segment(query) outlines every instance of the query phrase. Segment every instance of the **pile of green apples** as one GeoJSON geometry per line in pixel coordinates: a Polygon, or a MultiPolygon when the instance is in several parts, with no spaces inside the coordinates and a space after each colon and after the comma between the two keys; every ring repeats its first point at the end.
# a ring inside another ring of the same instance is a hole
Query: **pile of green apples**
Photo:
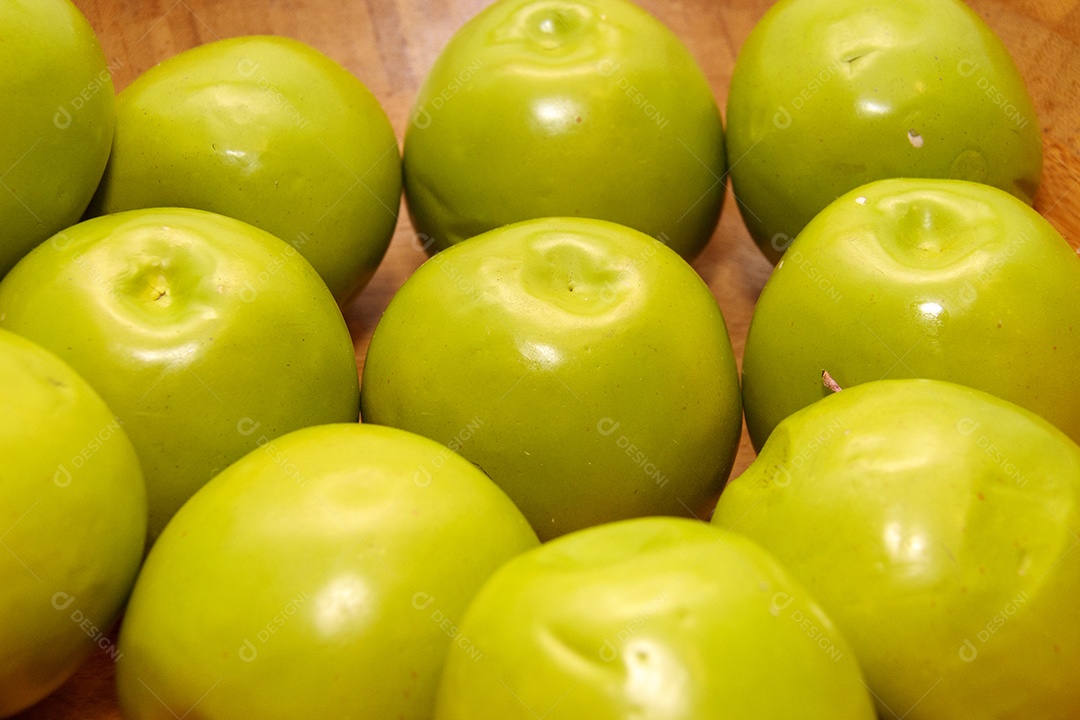
{"type": "Polygon", "coordinates": [[[678,37],[629,0],[498,0],[457,31],[416,97],[401,152],[387,115],[359,79],[311,47],[282,37],[254,36],[212,42],[165,60],[115,96],[106,59],[88,23],[69,0],[0,0],[0,468],[0,717],[12,717],[56,690],[95,649],[113,659],[124,718],[766,720],[773,718],[1067,720],[1080,712],[1080,399],[1071,378],[1080,361],[1080,258],[1032,207],[1043,163],[1036,113],[1012,60],[995,35],[959,0],[780,0],[745,41],[730,84],[726,134],[709,82],[678,37]],[[755,307],[740,372],[720,307],[690,263],[715,233],[728,178],[749,233],[775,267],[755,307]],[[387,251],[403,191],[418,246],[432,255],[400,288],[376,328],[360,373],[341,309],[363,290],[387,251]],[[744,420],[758,458],[729,482],[744,420]]]}

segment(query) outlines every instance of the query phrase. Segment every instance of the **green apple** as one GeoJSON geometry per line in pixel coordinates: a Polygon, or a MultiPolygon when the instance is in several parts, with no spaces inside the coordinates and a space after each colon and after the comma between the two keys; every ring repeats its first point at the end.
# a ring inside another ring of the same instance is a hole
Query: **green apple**
{"type": "Polygon", "coordinates": [[[736,533],[721,533],[701,522],[670,518],[644,518],[605,525],[570,534],[511,560],[492,576],[470,605],[459,628],[463,639],[451,648],[439,691],[435,720],[494,718],[501,720],[620,720],[643,717],[652,720],[704,720],[794,718],[809,720],[873,720],[876,716],[856,659],[840,633],[801,584],[759,546],[736,533]]]}
{"type": "Polygon", "coordinates": [[[98,395],[71,367],[49,352],[12,333],[0,330],[0,565],[0,717],[8,717],[33,704],[63,684],[96,645],[115,658],[118,654],[107,636],[133,584],[142,557],[147,525],[146,493],[137,456],[121,424],[98,395]]]}
{"type": "Polygon", "coordinates": [[[0,5],[0,103],[4,109],[0,121],[0,225],[0,277],[7,273],[19,259],[48,237],[78,221],[100,181],[109,154],[114,124],[113,85],[101,46],[85,18],[69,0],[4,0],[0,5]]]}
{"type": "Polygon", "coordinates": [[[886,380],[845,389],[782,421],[748,471],[727,485],[712,522],[755,539],[805,583],[850,642],[863,667],[883,718],[1013,720],[1063,720],[1075,718],[1080,698],[1080,604],[1080,554],[1075,549],[1080,528],[1080,448],[1045,420],[1004,400],[964,386],[933,380],[886,380]]]}
{"type": "Polygon", "coordinates": [[[959,0],[787,0],[777,3],[756,26],[741,49],[732,76],[727,109],[727,152],[732,161],[732,184],[745,223],[762,251],[774,264],[803,227],[831,201],[855,187],[879,179],[898,177],[952,178],[986,183],[1004,190],[1031,204],[1039,184],[1042,161],[1039,121],[1020,74],[1002,43],[976,14],[959,0]]]}
{"type": "Polygon", "coordinates": [[[516,224],[478,236],[434,256],[409,278],[393,299],[373,334],[363,371],[361,410],[364,420],[402,428],[443,442],[481,467],[516,502],[542,539],[608,521],[645,515],[707,515],[731,470],[742,425],[737,370],[722,314],[706,285],[687,263],[663,243],[628,228],[603,221],[575,218],[549,218],[516,224]]]}
{"type": "Polygon", "coordinates": [[[125,719],[148,720],[184,715],[219,720],[326,718],[425,720],[431,717],[437,683],[449,647],[467,642],[457,629],[469,601],[488,576],[511,557],[538,544],[527,522],[501,491],[475,467],[436,442],[391,428],[352,424],[307,428],[266,443],[221,473],[186,504],[156,543],[137,582],[121,631],[117,690],[125,719]]]}
{"type": "Polygon", "coordinates": [[[590,217],[622,223],[663,240],[685,258],[691,259],[707,244],[718,219],[725,188],[725,166],[722,120],[707,80],[682,42],[658,20],[627,0],[499,0],[460,29],[441,54],[421,87],[404,140],[405,192],[413,224],[427,250],[439,250],[483,232],[515,222],[550,216],[590,217]]]}
{"type": "Polygon", "coordinates": [[[53,237],[22,260],[0,284],[0,326],[32,339],[62,357],[94,385],[122,421],[139,454],[148,487],[151,537],[156,536],[180,505],[215,474],[265,440],[310,425],[358,420],[358,379],[352,342],[338,307],[317,274],[295,248],[245,223],[201,210],[155,209],[127,212],[87,221],[53,237]]]}
{"type": "Polygon", "coordinates": [[[1073,329],[1080,315],[1080,259],[1056,231],[1031,208],[1004,192],[982,184],[944,180],[889,180],[875,182],[844,195],[819,214],[798,237],[767,282],[755,308],[744,352],[743,397],[750,436],[758,449],[782,419],[827,394],[820,381],[824,369],[843,387],[885,378],[925,377],[952,381],[987,391],[1027,408],[1051,421],[1075,440],[1080,439],[1080,394],[1069,392],[1080,360],[1080,334],[1073,329]]]}
{"type": "Polygon", "coordinates": [[[117,125],[111,158],[91,210],[98,214],[165,206],[191,207],[216,212],[248,222],[294,245],[320,274],[340,303],[364,287],[383,258],[396,224],[401,192],[401,163],[397,141],[389,121],[376,99],[359,80],[331,59],[301,42],[281,37],[255,36],[226,39],[188,50],[148,70],[116,98],[117,125]]]}

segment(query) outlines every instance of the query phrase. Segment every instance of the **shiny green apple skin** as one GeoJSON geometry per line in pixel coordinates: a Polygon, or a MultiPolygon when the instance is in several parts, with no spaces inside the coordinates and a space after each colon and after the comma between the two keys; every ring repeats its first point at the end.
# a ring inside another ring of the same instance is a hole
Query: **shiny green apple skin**
{"type": "Polygon", "coordinates": [[[470,606],[460,627],[464,641],[451,647],[438,698],[435,720],[470,720],[474,718],[589,720],[718,720],[732,718],[783,718],[871,720],[876,716],[857,661],[841,635],[803,586],[756,544],[735,533],[722,534],[703,522],[671,518],[645,518],[614,523],[573,533],[511,560],[486,583],[470,606]]]}
{"type": "Polygon", "coordinates": [[[311,47],[286,37],[250,36],[209,43],[176,55],[144,73],[116,97],[117,123],[112,155],[91,209],[96,214],[155,207],[190,207],[216,212],[248,222],[296,246],[319,273],[341,303],[366,286],[385,253],[396,224],[401,192],[401,155],[388,118],[370,91],[343,67],[311,47]]]}
{"type": "Polygon", "coordinates": [[[37,702],[63,684],[96,645],[113,651],[106,637],[132,587],[142,557],[147,525],[146,493],[137,456],[120,423],[98,395],[73,369],[48,351],[14,334],[0,329],[0,538],[5,550],[0,555],[0,715],[6,718],[37,702]]]}
{"type": "Polygon", "coordinates": [[[947,180],[887,180],[869,184],[839,198],[804,229],[769,279],[755,307],[743,358],[743,397],[750,436],[758,449],[782,418],[826,395],[820,373],[826,369],[843,388],[882,378],[925,377],[961,383],[995,394],[1045,417],[1076,440],[1080,440],[1080,394],[1068,391],[1075,383],[1075,368],[1080,366],[1080,260],[1059,234],[1033,210],[1008,194],[985,185],[947,180]]]}
{"type": "Polygon", "coordinates": [[[602,522],[645,515],[707,515],[731,469],[742,427],[736,364],[721,312],[702,279],[672,250],[654,239],[614,223],[576,218],[551,218],[515,224],[468,240],[430,258],[397,292],[374,332],[364,366],[361,403],[364,420],[406,429],[448,444],[486,471],[528,516],[542,540],[602,522]]]}
{"type": "Polygon", "coordinates": [[[593,217],[623,224],[663,240],[688,260],[706,245],[717,223],[726,185],[722,120],[708,82],[683,43],[659,21],[627,0],[502,0],[491,5],[460,29],[446,46],[420,89],[404,141],[405,190],[409,212],[422,243],[434,252],[478,234],[510,223],[548,216],[593,217]]]}
{"type": "Polygon", "coordinates": [[[775,264],[789,243],[814,216],[838,196],[873,180],[896,177],[952,178],[987,183],[1032,203],[1041,175],[1042,149],[1038,119],[1023,80],[1003,44],[974,12],[958,0],[789,0],[776,4],[757,24],[741,49],[732,77],[727,109],[727,152],[732,161],[732,184],[745,223],[764,254],[775,264]]]}
{"type": "Polygon", "coordinates": [[[256,446],[260,438],[272,438],[305,426],[358,420],[358,379],[352,342],[338,307],[317,274],[293,247],[243,222],[207,212],[187,209],[154,209],[115,214],[87,221],[55,236],[26,257],[0,284],[0,326],[30,338],[59,355],[91,382],[121,419],[140,456],[149,492],[151,538],[157,535],[182,502],[218,472],[256,446]]]}
{"type": "Polygon", "coordinates": [[[304,429],[263,445],[216,477],[179,512],[153,548],[140,575],[121,629],[117,687],[125,719],[157,720],[187,711],[216,720],[329,718],[421,720],[431,716],[438,677],[468,602],[488,576],[511,557],[538,544],[526,520],[500,490],[471,464],[435,442],[399,430],[371,425],[343,424],[304,429]]]}
{"type": "Polygon", "coordinates": [[[1080,704],[1080,605],[1080,556],[1074,549],[1080,529],[1080,448],[1045,420],[1004,400],[964,386],[932,380],[888,380],[860,385],[826,398],[783,421],[749,469],[725,488],[712,522],[756,540],[805,583],[850,642],[878,699],[882,717],[902,716],[915,720],[975,718],[982,720],[1073,719],[1080,704]]]}
{"type": "Polygon", "coordinates": [[[4,109],[0,124],[0,226],[0,278],[28,252],[55,233],[77,222],[86,208],[100,180],[110,152],[115,116],[112,82],[103,51],[92,29],[78,9],[69,0],[5,0],[0,6],[0,104],[4,109]]]}

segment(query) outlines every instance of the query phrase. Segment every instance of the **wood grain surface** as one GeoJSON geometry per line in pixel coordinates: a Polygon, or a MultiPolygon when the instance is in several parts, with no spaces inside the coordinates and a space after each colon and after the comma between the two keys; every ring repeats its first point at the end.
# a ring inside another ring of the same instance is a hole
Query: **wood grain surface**
{"type": "MultiPolygon", "coordinates": [[[[182,50],[217,39],[248,34],[281,34],[309,43],[347,67],[373,91],[389,115],[400,141],[419,85],[453,31],[488,3],[484,0],[75,0],[101,38],[118,92],[149,67],[182,50]]],[[[1045,143],[1045,169],[1036,206],[1074,246],[1080,246],[1080,0],[968,0],[970,4],[1000,36],[1016,60],[1034,98],[1045,143]]],[[[726,104],[727,89],[738,48],[771,3],[767,0],[637,0],[684,39],[708,77],[721,108],[726,104]]],[[[708,248],[694,263],[723,309],[737,354],[741,355],[753,306],[771,268],[749,238],[728,192],[720,224],[708,248]]],[[[371,334],[393,293],[425,257],[412,243],[412,234],[404,209],[387,257],[369,287],[345,309],[360,366],[371,334]]],[[[22,720],[120,718],[115,702],[112,661],[98,651],[61,690],[21,716],[22,720]]],[[[734,473],[744,470],[754,456],[744,435],[734,473]]]]}

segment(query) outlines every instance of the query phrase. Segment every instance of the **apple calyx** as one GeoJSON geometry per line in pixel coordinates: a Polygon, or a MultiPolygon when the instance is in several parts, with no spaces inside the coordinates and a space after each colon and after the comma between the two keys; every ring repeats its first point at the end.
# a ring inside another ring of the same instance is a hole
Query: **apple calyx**
{"type": "Polygon", "coordinates": [[[828,371],[823,369],[821,374],[822,384],[833,393],[842,391],[843,389],[831,376],[828,371]]]}

